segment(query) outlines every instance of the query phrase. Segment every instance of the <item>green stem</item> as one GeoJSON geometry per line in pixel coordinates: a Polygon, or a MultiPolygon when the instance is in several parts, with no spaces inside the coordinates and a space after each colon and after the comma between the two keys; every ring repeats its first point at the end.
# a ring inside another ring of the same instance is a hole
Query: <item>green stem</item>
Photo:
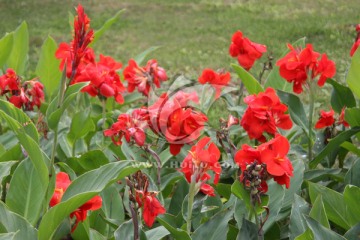
{"type": "Polygon", "coordinates": [[[312,160],[313,158],[313,154],[312,150],[313,146],[312,136],[313,130],[313,120],[314,106],[315,94],[314,87],[312,82],[310,82],[309,85],[309,91],[310,89],[309,98],[310,96],[309,103],[309,115],[308,120],[309,118],[309,124],[308,129],[309,133],[308,138],[309,136],[308,147],[308,164],[306,164],[305,165],[307,169],[308,167],[308,165],[312,160]]]}
{"type": "Polygon", "coordinates": [[[49,175],[52,176],[53,172],[52,173],[55,157],[57,145],[58,135],[58,129],[57,127],[54,131],[54,136],[52,149],[50,162],[49,171],[49,175]]]}
{"type": "Polygon", "coordinates": [[[106,98],[101,100],[102,104],[102,110],[103,126],[103,130],[105,130],[106,124],[106,98]]]}
{"type": "MultiPolygon", "coordinates": [[[[258,233],[258,240],[263,240],[263,236],[262,231],[260,228],[261,228],[257,214],[256,209],[256,202],[251,201],[251,210],[252,214],[250,214],[255,216],[255,222],[257,227],[258,233]]],[[[251,217],[249,220],[251,221],[251,217]]]]}
{"type": "Polygon", "coordinates": [[[190,236],[191,230],[191,225],[192,215],[193,205],[195,193],[195,187],[196,183],[192,178],[192,181],[190,185],[189,193],[188,198],[188,203],[187,220],[187,232],[190,236]]]}

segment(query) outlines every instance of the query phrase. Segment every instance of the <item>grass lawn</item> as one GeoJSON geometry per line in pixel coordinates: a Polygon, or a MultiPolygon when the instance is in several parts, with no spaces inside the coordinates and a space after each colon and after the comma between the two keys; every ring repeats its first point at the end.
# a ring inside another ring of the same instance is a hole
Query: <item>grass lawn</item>
{"type": "MultiPolygon", "coordinates": [[[[190,77],[196,77],[205,67],[230,69],[229,64],[236,61],[228,56],[228,48],[232,34],[239,29],[252,40],[267,45],[269,51],[277,60],[285,49],[288,42],[293,42],[299,38],[306,36],[308,42],[313,43],[315,51],[326,52],[330,58],[336,61],[338,72],[337,79],[342,79],[350,61],[349,52],[355,36],[354,25],[360,22],[360,5],[357,0],[338,1],[334,0],[304,0],[300,1],[292,0],[269,0],[265,1],[255,0],[156,0],[152,1],[140,0],[88,0],[82,2],[86,11],[92,20],[91,25],[96,29],[119,10],[125,8],[126,12],[121,16],[121,20],[112,27],[95,47],[97,52],[110,55],[126,64],[129,58],[133,57],[144,50],[152,46],[163,46],[149,57],[158,59],[160,65],[164,66],[169,72],[170,76],[181,73],[185,73],[190,77]]],[[[71,37],[67,12],[72,10],[78,4],[74,1],[36,0],[0,0],[0,34],[14,30],[23,20],[27,21],[30,31],[31,52],[30,57],[33,68],[37,57],[38,50],[48,33],[59,42],[64,41],[69,41],[71,37]]],[[[253,71],[258,72],[260,68],[259,64],[253,71]]]]}

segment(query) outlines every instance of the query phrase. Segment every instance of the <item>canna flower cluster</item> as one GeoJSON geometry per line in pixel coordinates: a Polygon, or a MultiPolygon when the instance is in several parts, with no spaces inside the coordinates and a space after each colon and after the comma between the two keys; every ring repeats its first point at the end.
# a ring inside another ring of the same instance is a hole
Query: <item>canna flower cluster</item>
{"type": "Polygon", "coordinates": [[[167,75],[164,69],[158,66],[157,60],[152,59],[148,61],[145,67],[139,67],[137,63],[132,59],[128,62],[128,66],[124,70],[123,74],[125,79],[128,83],[127,88],[129,92],[133,92],[137,88],[139,92],[143,94],[144,96],[148,96],[150,89],[155,87],[160,88],[160,83],[167,80],[167,75]]]}
{"type": "Polygon", "coordinates": [[[267,50],[266,46],[261,44],[250,41],[248,38],[244,37],[241,31],[238,31],[233,34],[231,44],[229,48],[229,52],[232,57],[237,58],[239,65],[248,70],[252,67],[256,60],[262,57],[262,54],[266,52],[267,50]]]}
{"type": "Polygon", "coordinates": [[[218,183],[221,171],[221,167],[218,161],[220,157],[220,152],[216,145],[210,141],[210,137],[204,137],[195,145],[191,149],[189,153],[183,161],[182,165],[181,170],[184,174],[186,179],[189,183],[196,183],[196,187],[197,191],[201,190],[205,194],[211,196],[215,196],[214,189],[208,184],[205,183],[212,178],[207,171],[214,171],[214,178],[213,183],[216,184],[218,183]]]}
{"type": "Polygon", "coordinates": [[[170,145],[170,151],[172,155],[177,155],[185,143],[191,143],[197,139],[200,135],[204,125],[208,120],[206,115],[193,109],[193,106],[188,105],[190,101],[197,103],[198,101],[198,97],[196,93],[187,93],[180,91],[172,96],[168,96],[167,94],[163,94],[155,103],[148,108],[149,112],[150,127],[156,134],[164,136],[170,145]]]}
{"type": "Polygon", "coordinates": [[[0,76],[0,87],[1,93],[0,91],[1,96],[5,96],[7,100],[18,108],[22,108],[27,111],[33,111],[35,106],[39,109],[44,99],[43,85],[40,82],[33,80],[26,81],[22,84],[20,78],[13,69],[9,68],[4,75],[0,76]]]}
{"type": "Polygon", "coordinates": [[[292,122],[289,116],[286,112],[288,109],[287,105],[281,103],[279,98],[276,94],[275,90],[271,88],[267,88],[265,92],[262,92],[257,95],[256,94],[248,96],[243,100],[248,106],[241,120],[240,124],[247,132],[250,138],[251,139],[255,139],[261,142],[265,142],[266,138],[264,132],[273,136],[277,133],[277,127],[283,129],[290,129],[292,126],[292,122]]]}
{"type": "Polygon", "coordinates": [[[146,138],[145,131],[148,126],[148,113],[146,108],[140,108],[133,111],[131,115],[129,114],[120,114],[117,120],[117,122],[112,125],[111,128],[104,131],[104,136],[110,137],[115,145],[122,145],[122,138],[125,137],[126,141],[130,142],[132,138],[138,146],[143,146],[146,138]]]}
{"type": "Polygon", "coordinates": [[[73,39],[70,44],[66,43],[61,43],[55,54],[56,58],[61,59],[60,70],[63,70],[66,64],[66,75],[70,80],[70,84],[73,84],[81,82],[91,82],[88,86],[82,89],[82,92],[87,92],[90,96],[95,97],[97,96],[101,99],[105,99],[110,97],[114,97],[117,103],[124,103],[122,93],[125,89],[116,71],[122,68],[122,64],[107,56],[100,55],[100,59],[97,63],[94,51],[88,46],[94,38],[94,31],[90,27],[90,20],[84,11],[83,7],[79,4],[77,8],[77,14],[74,19],[74,32],[73,39]]]}
{"type": "Polygon", "coordinates": [[[209,83],[215,90],[215,99],[217,99],[220,97],[221,91],[223,87],[228,85],[230,81],[231,77],[229,72],[222,73],[218,73],[211,69],[204,69],[201,75],[198,79],[199,83],[204,84],[209,83]]]}
{"type": "Polygon", "coordinates": [[[273,139],[260,145],[256,148],[253,148],[246,144],[244,144],[240,150],[235,154],[235,161],[240,167],[242,171],[240,178],[244,185],[253,187],[256,186],[259,193],[266,193],[268,188],[266,181],[272,177],[278,184],[285,185],[288,189],[290,186],[290,179],[293,175],[293,169],[291,161],[288,159],[287,155],[290,148],[290,145],[286,137],[278,134],[273,139]]]}
{"type": "MultiPolygon", "coordinates": [[[[101,208],[102,204],[102,199],[100,196],[96,196],[91,199],[85,203],[76,210],[70,214],[70,218],[76,217],[74,218],[76,218],[74,226],[73,226],[71,232],[75,231],[75,230],[78,225],[78,223],[84,221],[87,217],[87,212],[90,210],[97,210],[101,208]]],[[[60,203],[63,196],[63,195],[68,187],[71,183],[70,179],[67,173],[63,172],[59,172],[56,176],[56,183],[54,193],[49,203],[50,207],[52,207],[60,203]]]]}
{"type": "Polygon", "coordinates": [[[315,125],[316,130],[317,129],[320,129],[333,126],[334,124],[338,125],[342,125],[345,127],[349,127],[349,125],[345,120],[345,108],[343,108],[339,116],[339,118],[337,122],[335,124],[334,111],[333,109],[329,109],[331,110],[327,112],[323,110],[320,111],[320,116],[318,120],[315,125]]]}
{"type": "Polygon", "coordinates": [[[334,76],[336,72],[335,63],[327,58],[326,54],[321,54],[317,52],[313,51],[313,48],[311,44],[307,44],[305,49],[295,49],[292,45],[288,44],[290,51],[286,56],[281,59],[277,61],[276,65],[279,66],[279,72],[281,76],[288,82],[293,84],[293,90],[296,94],[302,93],[304,84],[308,84],[315,79],[318,78],[317,84],[321,87],[325,84],[326,80],[334,76]],[[320,54],[321,58],[319,60],[320,54]]]}

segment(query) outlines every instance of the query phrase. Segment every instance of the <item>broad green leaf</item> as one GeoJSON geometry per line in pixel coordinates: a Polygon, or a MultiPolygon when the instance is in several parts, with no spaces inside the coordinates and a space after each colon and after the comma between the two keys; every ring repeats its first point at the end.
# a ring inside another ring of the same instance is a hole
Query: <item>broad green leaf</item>
{"type": "Polygon", "coordinates": [[[295,240],[315,240],[314,237],[314,236],[312,232],[308,227],[305,232],[295,238],[295,240]]]}
{"type": "Polygon", "coordinates": [[[344,237],[348,240],[359,240],[360,232],[360,222],[354,226],[344,234],[344,237]]]}
{"type": "Polygon", "coordinates": [[[277,93],[282,103],[288,105],[288,110],[290,114],[291,118],[295,124],[302,128],[307,135],[309,131],[308,128],[309,125],[308,120],[303,105],[299,97],[291,93],[289,93],[278,90],[277,93]]]}
{"type": "MultiPolygon", "coordinates": [[[[205,196],[198,194],[194,197],[194,199],[192,207],[192,214],[191,219],[193,219],[198,216],[201,212],[203,204],[207,197],[205,194],[205,196]]],[[[184,199],[182,205],[182,214],[185,221],[186,221],[187,217],[188,209],[188,194],[184,199]]]]}
{"type": "Polygon", "coordinates": [[[325,227],[329,229],[330,229],[330,226],[328,220],[323,203],[321,194],[319,195],[314,202],[311,210],[309,216],[316,220],[317,221],[325,227]]]}
{"type": "Polygon", "coordinates": [[[322,180],[326,180],[330,178],[337,179],[339,178],[341,171],[341,169],[333,169],[325,168],[323,169],[317,169],[309,170],[304,173],[304,179],[313,182],[317,182],[322,180]]]}
{"type": "Polygon", "coordinates": [[[9,210],[4,203],[0,201],[0,225],[3,226],[8,233],[15,232],[17,232],[13,239],[20,240],[35,240],[37,239],[36,234],[36,229],[32,227],[30,223],[25,219],[19,215],[9,210]]]}
{"type": "Polygon", "coordinates": [[[318,222],[311,218],[307,216],[304,216],[307,224],[308,226],[311,230],[314,236],[314,239],[318,239],[345,240],[345,238],[341,236],[327,228],[326,228],[323,226],[318,222]]]}
{"type": "Polygon", "coordinates": [[[17,108],[12,104],[6,101],[0,99],[0,111],[2,111],[15,120],[21,124],[27,134],[31,137],[37,142],[39,141],[39,135],[36,127],[27,114],[22,111],[22,110],[17,108]]]}
{"type": "MultiPolygon", "coordinates": [[[[243,186],[243,184],[238,181],[235,181],[232,186],[231,188],[231,192],[237,197],[245,202],[246,206],[249,211],[253,211],[250,209],[252,209],[250,195],[250,191],[245,189],[243,186]]],[[[256,211],[258,214],[263,212],[266,210],[262,207],[264,206],[267,206],[269,202],[269,196],[267,195],[261,197],[261,206],[258,206],[258,204],[256,204],[256,211]]],[[[284,196],[283,194],[282,197],[284,196]]]]}
{"type": "Polygon", "coordinates": [[[354,96],[351,90],[347,87],[340,84],[332,79],[327,79],[326,83],[328,83],[332,85],[333,86],[333,90],[331,96],[331,105],[334,110],[338,113],[340,113],[342,109],[342,108],[346,106],[348,108],[356,107],[356,101],[354,96]]]}
{"type": "Polygon", "coordinates": [[[360,187],[360,159],[357,159],[353,164],[348,171],[345,176],[345,183],[355,185],[359,187],[360,187]]]}
{"type": "Polygon", "coordinates": [[[284,187],[280,185],[273,181],[268,181],[268,186],[269,188],[267,194],[269,197],[269,203],[265,205],[270,209],[270,213],[263,227],[264,232],[267,232],[270,227],[276,222],[277,218],[278,215],[283,205],[284,198],[285,196],[285,192],[284,187]]]}
{"type": "Polygon", "coordinates": [[[0,53],[1,51],[0,58],[0,68],[3,69],[4,65],[9,57],[12,50],[14,35],[14,34],[12,31],[11,33],[7,33],[4,37],[0,39],[0,53]]]}
{"type": "Polygon", "coordinates": [[[360,126],[358,126],[345,131],[341,133],[334,138],[330,140],[324,149],[310,162],[309,165],[311,169],[315,168],[321,161],[324,158],[336,148],[344,142],[348,140],[351,137],[359,132],[360,132],[360,126]]]}
{"type": "Polygon", "coordinates": [[[164,227],[163,226],[159,226],[159,227],[154,228],[147,231],[145,233],[148,240],[157,240],[161,239],[166,236],[170,234],[168,230],[164,227]]]}
{"type": "Polygon", "coordinates": [[[22,76],[25,72],[25,70],[28,58],[29,44],[29,36],[27,24],[25,21],[21,23],[21,25],[15,30],[14,35],[13,44],[11,53],[8,59],[7,60],[7,66],[10,68],[14,69],[17,74],[22,76]]]}
{"type": "Polygon", "coordinates": [[[228,223],[233,217],[234,211],[234,207],[230,208],[232,209],[226,209],[219,212],[215,215],[209,220],[205,223],[201,225],[194,231],[191,237],[194,240],[201,240],[205,239],[210,240],[215,240],[225,238],[223,237],[227,235],[229,229],[228,224],[228,223]]]}
{"type": "Polygon", "coordinates": [[[264,90],[257,80],[253,77],[250,73],[240,66],[235,64],[231,64],[232,67],[235,71],[242,82],[246,88],[249,94],[258,94],[259,92],[263,92],[264,90]]]}
{"type": "MultiPolygon", "coordinates": [[[[234,200],[236,201],[234,205],[235,205],[234,218],[236,220],[237,226],[240,230],[241,229],[243,220],[245,216],[248,216],[248,212],[246,207],[244,201],[237,198],[234,200]]],[[[233,194],[232,197],[234,197],[235,198],[233,194]]]]}
{"type": "Polygon", "coordinates": [[[341,147],[355,154],[359,157],[360,157],[360,149],[356,146],[350,142],[347,141],[343,143],[342,142],[341,147]]]}
{"type": "Polygon", "coordinates": [[[99,39],[113,24],[117,22],[120,16],[124,11],[124,9],[121,9],[123,10],[118,11],[113,17],[107,20],[99,30],[95,31],[94,36],[94,38],[90,45],[91,46],[95,44],[99,39]]]}
{"type": "Polygon", "coordinates": [[[24,127],[18,122],[13,118],[5,113],[4,111],[0,110],[0,115],[3,120],[7,122],[8,125],[16,135],[20,143],[27,153],[31,160],[37,172],[36,174],[40,177],[41,183],[45,189],[48,185],[49,181],[48,163],[47,159],[45,159],[43,154],[39,146],[36,141],[27,134],[26,133],[24,127]]]}
{"type": "Polygon", "coordinates": [[[258,234],[258,227],[254,223],[247,220],[248,219],[243,219],[243,223],[241,228],[238,234],[237,239],[238,240],[257,240],[259,239],[258,234]]]}
{"type": "Polygon", "coordinates": [[[144,99],[144,97],[141,93],[137,92],[133,92],[124,96],[124,103],[120,106],[124,107],[123,106],[129,105],[135,102],[136,101],[143,99],[144,99]]]}
{"type": "Polygon", "coordinates": [[[346,230],[350,229],[351,225],[349,217],[350,217],[349,213],[342,194],[318,184],[310,182],[307,182],[309,187],[309,193],[311,202],[314,202],[318,195],[322,195],[322,199],[327,216],[330,221],[338,225],[346,230]]]}
{"type": "Polygon", "coordinates": [[[351,127],[360,126],[360,109],[358,108],[349,108],[345,110],[345,120],[349,123],[351,127]]]}
{"type": "Polygon", "coordinates": [[[95,125],[91,118],[90,118],[89,114],[84,111],[80,111],[75,114],[72,118],[70,129],[68,136],[73,142],[73,143],[78,139],[82,138],[83,137],[90,132],[95,131],[95,125]]]}
{"type": "Polygon", "coordinates": [[[108,238],[104,236],[97,231],[93,229],[90,229],[90,239],[95,240],[107,240],[108,238]]]}
{"type": "Polygon", "coordinates": [[[60,61],[55,58],[55,53],[57,49],[57,45],[55,41],[52,37],[48,36],[44,42],[42,46],[38,63],[36,67],[35,73],[40,77],[40,81],[44,86],[47,99],[50,100],[54,94],[56,89],[58,89],[60,84],[61,72],[59,68],[60,61]]]}
{"type": "Polygon", "coordinates": [[[81,83],[71,85],[67,90],[66,90],[63,103],[58,108],[58,97],[55,97],[49,105],[46,113],[48,125],[50,129],[56,129],[60,121],[60,119],[63,113],[70,104],[73,99],[79,94],[80,90],[87,85],[88,85],[88,82],[83,82],[81,83]]]}
{"type": "Polygon", "coordinates": [[[151,47],[139,54],[134,58],[134,61],[139,65],[141,65],[147,56],[148,55],[153,52],[159,48],[159,46],[155,46],[151,47]]]}
{"type": "MultiPolygon", "coordinates": [[[[12,147],[8,149],[7,150],[5,153],[0,156],[0,162],[6,162],[10,160],[17,159],[22,159],[23,157],[23,153],[22,153],[20,144],[17,144],[12,147]]],[[[2,137],[4,136],[3,134],[2,137]]]]}
{"type": "Polygon", "coordinates": [[[289,231],[289,236],[290,240],[294,239],[305,232],[307,228],[307,225],[305,220],[303,216],[303,214],[308,214],[310,211],[310,207],[308,203],[302,198],[299,195],[295,194],[294,201],[292,205],[290,218],[289,231]]]}
{"type": "Polygon", "coordinates": [[[345,202],[347,206],[347,210],[350,216],[348,218],[349,221],[352,226],[360,222],[360,210],[359,206],[360,194],[360,188],[356,186],[351,185],[347,185],[345,188],[343,195],[344,197],[345,202]]]}
{"type": "MultiPolygon", "coordinates": [[[[279,73],[279,67],[274,64],[273,67],[272,71],[270,72],[268,77],[265,83],[264,88],[271,87],[275,89],[287,92],[292,92],[292,83],[287,82],[284,78],[281,77],[279,73]]],[[[299,39],[295,42],[291,44],[296,48],[297,47],[305,48],[305,37],[299,39]]],[[[288,49],[282,54],[281,58],[283,58],[289,51],[288,49]]]]}
{"type": "Polygon", "coordinates": [[[357,97],[358,98],[360,98],[360,80],[359,82],[360,76],[360,67],[359,69],[360,63],[360,51],[356,51],[352,58],[350,68],[349,68],[347,76],[346,81],[352,91],[357,97]]]}
{"type": "Polygon", "coordinates": [[[18,232],[17,230],[17,232],[5,233],[1,233],[0,236],[0,240],[11,240],[16,239],[15,236],[18,232]]]}
{"type": "Polygon", "coordinates": [[[6,162],[0,162],[0,183],[2,182],[3,178],[9,175],[11,170],[11,167],[16,163],[18,162],[16,161],[8,161],[6,162]]]}
{"type": "Polygon", "coordinates": [[[174,219],[175,217],[169,214],[164,214],[157,217],[158,222],[168,230],[173,238],[176,240],[191,240],[190,236],[187,233],[187,232],[177,227],[176,226],[174,222],[175,221],[174,219]]]}
{"type": "Polygon", "coordinates": [[[44,203],[45,194],[47,189],[41,182],[40,176],[39,176],[30,159],[27,159],[22,161],[16,169],[14,173],[10,182],[10,187],[6,196],[6,203],[10,210],[22,216],[26,219],[34,226],[37,222],[44,203]]]}
{"type": "Polygon", "coordinates": [[[104,212],[106,217],[109,219],[116,219],[120,221],[124,221],[125,217],[124,209],[123,206],[123,202],[119,192],[115,186],[113,185],[112,185],[108,187],[103,191],[102,190],[101,196],[103,200],[103,203],[102,208],[104,212]]]}
{"type": "Polygon", "coordinates": [[[82,174],[88,171],[93,170],[102,166],[109,163],[109,160],[101,150],[92,150],[85,153],[79,158],[68,158],[67,163],[72,169],[76,169],[77,174],[82,174]]]}
{"type": "Polygon", "coordinates": [[[72,182],[62,197],[62,202],[52,208],[43,216],[42,221],[39,227],[39,234],[38,236],[40,240],[47,240],[51,238],[61,222],[75,210],[93,197],[97,195],[109,185],[114,182],[139,170],[143,165],[137,165],[135,161],[118,161],[120,162],[111,163],[103,166],[95,170],[83,174],[72,182]]]}

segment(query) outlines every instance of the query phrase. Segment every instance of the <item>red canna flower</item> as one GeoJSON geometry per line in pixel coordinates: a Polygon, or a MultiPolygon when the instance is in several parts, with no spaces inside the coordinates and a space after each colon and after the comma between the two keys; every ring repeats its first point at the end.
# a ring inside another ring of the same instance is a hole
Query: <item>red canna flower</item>
{"type": "Polygon", "coordinates": [[[285,185],[288,189],[290,186],[290,177],[293,176],[293,168],[291,162],[287,157],[288,152],[290,148],[290,145],[287,139],[279,134],[277,134],[274,139],[262,144],[256,148],[253,148],[245,144],[242,147],[235,155],[234,160],[240,166],[242,173],[239,179],[247,185],[250,185],[252,181],[252,186],[256,185],[256,189],[260,192],[264,193],[268,190],[266,182],[269,178],[273,178],[279,185],[285,185]]]}
{"type": "Polygon", "coordinates": [[[350,126],[349,124],[345,119],[345,111],[346,107],[343,107],[339,116],[339,119],[337,123],[338,125],[342,124],[344,127],[348,127],[350,126]]]}
{"type": "Polygon", "coordinates": [[[85,82],[90,81],[90,84],[82,89],[82,92],[86,92],[93,97],[98,96],[101,98],[105,98],[114,97],[117,103],[121,103],[125,102],[121,93],[125,90],[119,76],[116,71],[122,67],[122,65],[120,62],[116,62],[115,60],[108,56],[104,56],[100,54],[100,61],[96,63],[90,63],[85,66],[81,71],[79,75],[72,81],[72,83],[85,82]]]}
{"type": "Polygon", "coordinates": [[[74,19],[74,30],[73,39],[70,44],[65,43],[61,43],[58,49],[55,54],[56,58],[61,59],[60,70],[63,70],[65,63],[67,67],[67,77],[71,79],[75,77],[79,66],[82,61],[91,62],[93,59],[93,50],[87,47],[92,41],[94,37],[94,31],[90,27],[90,20],[84,11],[83,7],[79,4],[77,8],[77,14],[74,19]]]}
{"type": "Polygon", "coordinates": [[[319,76],[318,85],[323,86],[327,78],[330,78],[334,76],[336,71],[335,63],[327,58],[326,54],[323,54],[320,61],[318,59],[321,55],[317,52],[313,51],[313,48],[311,44],[307,44],[305,49],[295,49],[292,45],[288,44],[290,51],[286,56],[279,60],[276,64],[279,68],[279,72],[282,77],[287,81],[293,84],[293,92],[300,94],[303,90],[303,86],[306,82],[310,73],[312,80],[319,76]]]}
{"type": "Polygon", "coordinates": [[[189,94],[181,91],[174,94],[170,99],[167,94],[163,94],[153,105],[149,107],[149,124],[151,128],[156,134],[163,135],[170,144],[170,151],[173,155],[177,155],[180,151],[183,145],[187,143],[191,143],[199,137],[206,121],[207,121],[207,117],[203,113],[196,111],[192,107],[187,104],[191,101],[198,102],[198,97],[195,92],[189,94]]]}
{"type": "Polygon", "coordinates": [[[6,94],[6,92],[11,91],[15,91],[20,90],[20,87],[19,87],[21,84],[19,76],[18,77],[16,73],[13,69],[9,68],[6,71],[6,73],[4,75],[0,76],[0,83],[1,95],[6,94]]]}
{"type": "Polygon", "coordinates": [[[350,51],[350,56],[352,57],[358,48],[360,44],[360,24],[357,24],[356,29],[357,35],[355,39],[355,41],[350,51]]]}
{"type": "MultiPolygon", "coordinates": [[[[71,231],[73,232],[76,228],[79,222],[81,222],[85,220],[87,216],[87,211],[90,210],[96,210],[101,208],[102,204],[102,199],[100,196],[96,196],[91,199],[85,203],[76,210],[70,214],[71,219],[75,216],[76,220],[74,225],[71,231]]],[[[66,190],[71,183],[69,176],[64,172],[59,172],[56,176],[56,181],[54,193],[49,203],[50,207],[52,207],[60,203],[63,195],[66,190]]]]}
{"type": "Polygon", "coordinates": [[[240,123],[238,118],[234,117],[233,115],[229,115],[228,117],[228,121],[227,122],[226,127],[229,128],[233,125],[236,125],[240,123]]]}
{"type": "Polygon", "coordinates": [[[218,73],[211,69],[204,69],[201,75],[198,79],[199,83],[203,84],[208,83],[215,89],[215,99],[219,98],[221,93],[221,89],[225,86],[227,86],[229,82],[231,77],[229,72],[223,73],[218,73]]]}
{"type": "Polygon", "coordinates": [[[243,35],[241,31],[236,31],[232,37],[232,42],[229,48],[229,52],[232,57],[237,57],[238,61],[241,66],[247,70],[250,70],[254,63],[257,59],[261,58],[262,54],[266,52],[267,50],[265,45],[260,44],[253,42],[252,42],[247,38],[243,37],[243,35]]]}
{"type": "Polygon", "coordinates": [[[146,189],[145,191],[139,190],[135,190],[135,195],[136,200],[139,205],[143,210],[143,218],[145,223],[148,227],[152,227],[153,224],[156,218],[159,214],[163,214],[166,213],[166,209],[164,208],[156,197],[157,193],[153,192],[148,192],[146,189]]]}
{"type": "Polygon", "coordinates": [[[290,129],[292,126],[292,122],[288,114],[284,114],[288,109],[286,105],[281,103],[279,98],[276,94],[274,89],[268,87],[265,92],[260,93],[257,95],[251,95],[245,98],[244,100],[248,107],[243,116],[240,123],[242,127],[246,130],[251,140],[252,139],[256,139],[262,142],[266,141],[264,134],[265,132],[271,135],[275,135],[277,131],[277,127],[284,129],[290,129]]]}
{"type": "Polygon", "coordinates": [[[111,128],[104,131],[104,136],[110,137],[115,145],[122,145],[122,137],[125,137],[126,141],[130,142],[132,138],[138,146],[143,146],[146,138],[145,131],[148,125],[148,114],[145,108],[135,109],[131,115],[127,114],[120,114],[118,118],[117,122],[112,125],[111,128]]]}
{"type": "Polygon", "coordinates": [[[124,78],[128,83],[128,91],[133,92],[137,86],[139,92],[146,96],[148,96],[151,87],[155,87],[159,88],[161,82],[167,80],[167,76],[165,71],[163,68],[159,67],[157,61],[153,59],[148,61],[146,67],[139,67],[135,61],[130,59],[128,65],[124,70],[123,75],[124,73],[124,78]]]}
{"type": "Polygon", "coordinates": [[[196,182],[198,188],[205,194],[211,196],[215,196],[214,189],[209,185],[204,183],[212,178],[207,172],[212,170],[215,174],[213,183],[217,184],[219,180],[221,169],[219,162],[220,155],[220,151],[214,143],[210,142],[210,137],[204,137],[194,146],[191,149],[189,153],[182,163],[181,170],[184,173],[185,177],[189,183],[196,182]]]}
{"type": "Polygon", "coordinates": [[[335,121],[334,116],[334,111],[332,108],[330,111],[326,112],[323,110],[320,111],[320,117],[318,121],[316,122],[315,127],[317,129],[325,128],[326,127],[331,126],[333,125],[335,121]]]}

